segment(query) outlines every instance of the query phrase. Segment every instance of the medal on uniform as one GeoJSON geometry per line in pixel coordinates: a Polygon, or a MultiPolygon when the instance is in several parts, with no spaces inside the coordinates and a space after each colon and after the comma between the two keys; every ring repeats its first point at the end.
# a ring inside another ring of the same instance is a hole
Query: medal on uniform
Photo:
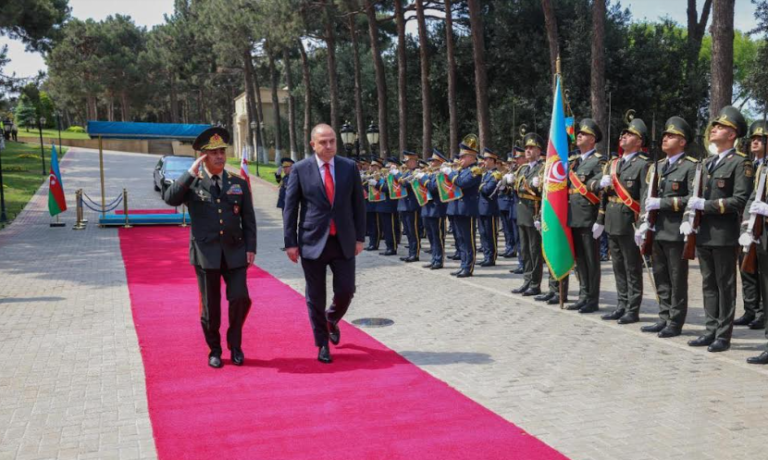
{"type": "Polygon", "coordinates": [[[724,188],[725,186],[725,180],[721,179],[717,181],[717,184],[718,188],[724,188]]]}
{"type": "Polygon", "coordinates": [[[672,191],[676,191],[679,190],[680,183],[678,182],[672,182],[672,186],[671,187],[672,191]]]}
{"type": "Polygon", "coordinates": [[[238,215],[240,210],[240,206],[236,204],[235,204],[233,208],[233,211],[235,215],[238,215]]]}

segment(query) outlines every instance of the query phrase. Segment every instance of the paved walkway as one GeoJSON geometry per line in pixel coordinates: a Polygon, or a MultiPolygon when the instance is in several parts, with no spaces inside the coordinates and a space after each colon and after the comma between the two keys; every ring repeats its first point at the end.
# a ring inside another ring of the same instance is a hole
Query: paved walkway
{"type": "MultiPolygon", "coordinates": [[[[504,261],[497,268],[477,269],[475,277],[460,281],[448,275],[451,268],[435,272],[367,252],[358,258],[358,292],[346,320],[383,316],[395,320],[395,325],[366,331],[414,363],[574,459],[765,459],[764,434],[768,428],[768,369],[746,365],[743,358],[757,353],[764,343],[761,331],[736,330],[733,350],[716,356],[684,345],[703,328],[699,268],[691,267],[691,318],[684,337],[664,340],[639,332],[639,324],[620,326],[603,322],[596,316],[564,311],[509,294],[521,279],[506,272],[517,262],[504,261]]],[[[0,458],[154,458],[155,452],[146,406],[143,368],[134,331],[117,231],[95,227],[96,215],[91,213],[87,231],[72,232],[73,211],[65,213],[66,229],[49,229],[45,185],[16,222],[0,233],[0,449],[0,458]]],[[[274,186],[254,180],[259,236],[258,264],[302,293],[304,285],[300,267],[289,262],[283,252],[281,223],[274,186]]],[[[128,187],[132,208],[163,207],[151,184],[151,169],[158,157],[110,152],[107,156],[108,198],[128,187]]],[[[76,188],[83,187],[94,199],[98,194],[98,160],[93,150],[71,149],[63,163],[65,187],[71,202],[76,188]]],[[[610,264],[603,264],[603,306],[615,301],[610,264]]],[[[648,322],[656,318],[652,294],[647,291],[642,320],[648,322]]],[[[267,309],[266,305],[254,305],[255,316],[267,309]]],[[[571,280],[571,296],[575,298],[576,280],[571,280]]]]}

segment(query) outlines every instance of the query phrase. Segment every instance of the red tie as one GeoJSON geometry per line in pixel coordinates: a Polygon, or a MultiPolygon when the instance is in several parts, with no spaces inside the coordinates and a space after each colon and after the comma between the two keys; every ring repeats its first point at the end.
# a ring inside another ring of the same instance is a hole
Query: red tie
{"type": "MultiPolygon", "coordinates": [[[[332,175],[331,170],[330,163],[325,163],[325,188],[328,199],[333,207],[335,189],[332,175]]],[[[330,224],[330,235],[336,235],[336,228],[335,223],[333,219],[331,219],[330,224]]]]}

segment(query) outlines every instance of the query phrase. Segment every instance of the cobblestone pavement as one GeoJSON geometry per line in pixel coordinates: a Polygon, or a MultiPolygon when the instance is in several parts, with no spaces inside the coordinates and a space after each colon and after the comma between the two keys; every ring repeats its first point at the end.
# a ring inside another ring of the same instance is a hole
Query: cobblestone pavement
{"type": "MultiPolygon", "coordinates": [[[[684,337],[664,340],[639,332],[640,324],[625,326],[605,323],[596,316],[564,311],[508,293],[522,281],[506,271],[517,263],[504,260],[495,268],[478,268],[474,277],[460,281],[447,275],[457,264],[435,272],[367,252],[358,258],[358,292],[346,320],[381,316],[396,321],[392,327],[365,329],[370,334],[428,372],[574,459],[765,459],[764,433],[768,427],[767,369],[745,365],[744,358],[758,353],[765,342],[761,331],[736,330],[733,350],[717,356],[684,344],[704,327],[698,266],[691,269],[691,313],[684,337]]],[[[97,216],[90,212],[88,230],[72,232],[73,211],[65,213],[66,229],[49,229],[45,185],[15,223],[0,233],[0,450],[0,458],[154,458],[155,453],[146,405],[144,373],[133,324],[117,231],[95,227],[97,216]]],[[[276,187],[258,180],[253,181],[260,237],[257,263],[303,294],[304,284],[300,267],[289,262],[282,251],[281,218],[276,207],[276,187]]],[[[164,207],[151,187],[151,169],[158,157],[110,152],[107,156],[108,198],[127,187],[132,208],[164,207]]],[[[64,161],[65,187],[73,209],[74,190],[82,186],[93,199],[99,194],[97,154],[85,149],[71,149],[64,161]]],[[[603,264],[602,311],[615,301],[611,264],[603,264]]],[[[655,303],[646,283],[643,323],[655,320],[655,303]]],[[[252,320],[267,311],[268,305],[255,305],[252,320]]],[[[573,276],[570,297],[575,298],[577,283],[573,276]]],[[[312,341],[308,323],[306,340],[312,341]]]]}

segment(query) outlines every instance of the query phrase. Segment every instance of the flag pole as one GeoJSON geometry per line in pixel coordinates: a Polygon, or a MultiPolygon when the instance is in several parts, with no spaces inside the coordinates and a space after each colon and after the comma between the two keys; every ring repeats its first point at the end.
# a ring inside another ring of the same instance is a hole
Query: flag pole
{"type": "MultiPolygon", "coordinates": [[[[559,306],[562,311],[564,308],[564,284],[563,280],[558,281],[559,297],[559,306]]],[[[560,77],[561,79],[561,92],[562,90],[561,63],[561,60],[559,54],[558,55],[556,61],[555,87],[557,87],[557,78],[560,77]]]]}

